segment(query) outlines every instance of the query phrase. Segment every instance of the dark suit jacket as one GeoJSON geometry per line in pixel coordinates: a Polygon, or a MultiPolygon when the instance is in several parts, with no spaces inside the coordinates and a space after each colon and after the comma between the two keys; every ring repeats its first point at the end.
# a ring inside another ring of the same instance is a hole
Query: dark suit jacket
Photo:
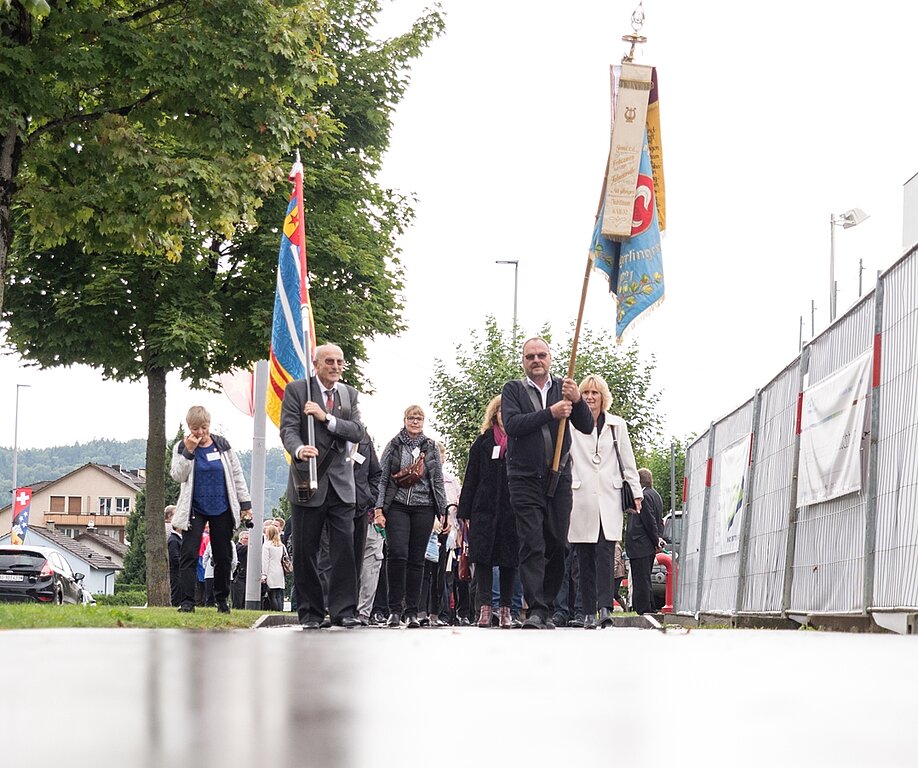
{"type": "MultiPolygon", "coordinates": [[[[552,377],[552,384],[546,399],[546,407],[537,410],[528,392],[531,387],[523,380],[510,380],[503,386],[501,408],[505,431],[509,437],[506,457],[508,477],[520,476],[543,477],[550,472],[559,422],[552,417],[549,407],[562,399],[562,378],[552,377]],[[547,456],[542,427],[544,423],[548,425],[551,438],[551,451],[547,456]]],[[[570,424],[579,431],[590,435],[594,426],[592,414],[582,397],[573,407],[569,420],[570,424]]],[[[566,428],[562,444],[562,457],[569,455],[571,442],[570,430],[566,428]]],[[[571,473],[570,460],[561,469],[561,473],[569,477],[571,473]]]]}
{"type": "MultiPolygon", "coordinates": [[[[315,445],[319,453],[316,462],[318,470],[318,487],[315,493],[303,507],[318,507],[324,505],[329,485],[333,487],[342,502],[355,504],[355,491],[353,465],[347,460],[346,443],[359,443],[366,432],[360,420],[357,389],[339,382],[338,387],[346,387],[350,396],[350,415],[348,419],[341,418],[341,397],[336,393],[336,404],[332,415],[336,416],[335,433],[328,428],[328,423],[315,419],[315,445]]],[[[298,449],[308,442],[307,418],[303,411],[306,401],[306,384],[304,380],[296,380],[286,385],[281,411],[280,436],[286,451],[293,457],[298,449]]],[[[292,458],[287,493],[287,497],[291,504],[299,505],[295,484],[293,462],[306,474],[308,463],[292,458]]],[[[313,377],[311,384],[311,400],[326,410],[321,384],[313,377]]]]}
{"type": "Polygon", "coordinates": [[[655,555],[661,532],[658,526],[658,519],[662,512],[662,499],[654,488],[643,488],[644,495],[640,514],[629,513],[626,532],[626,548],[629,558],[637,558],[655,555]]]}
{"type": "Polygon", "coordinates": [[[358,453],[366,459],[361,463],[354,462],[354,468],[356,500],[355,516],[360,517],[375,507],[382,470],[369,434],[365,436],[358,446],[358,453]]]}

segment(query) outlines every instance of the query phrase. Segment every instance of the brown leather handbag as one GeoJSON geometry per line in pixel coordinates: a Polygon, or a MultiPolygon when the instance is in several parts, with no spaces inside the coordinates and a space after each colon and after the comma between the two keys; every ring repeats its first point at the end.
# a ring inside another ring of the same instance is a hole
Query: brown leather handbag
{"type": "Polygon", "coordinates": [[[418,458],[412,463],[407,466],[402,468],[391,475],[393,482],[401,488],[407,488],[416,485],[424,477],[425,471],[425,452],[420,452],[418,458]]]}

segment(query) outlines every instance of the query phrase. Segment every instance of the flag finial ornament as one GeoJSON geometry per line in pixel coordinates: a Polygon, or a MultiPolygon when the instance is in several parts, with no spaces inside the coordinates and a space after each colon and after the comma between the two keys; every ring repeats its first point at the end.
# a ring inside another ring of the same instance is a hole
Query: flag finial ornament
{"type": "Polygon", "coordinates": [[[622,38],[623,41],[630,44],[630,50],[622,57],[622,63],[631,63],[634,59],[636,45],[647,42],[647,37],[640,34],[645,18],[643,6],[643,0],[640,0],[631,17],[632,34],[625,34],[622,38]]]}

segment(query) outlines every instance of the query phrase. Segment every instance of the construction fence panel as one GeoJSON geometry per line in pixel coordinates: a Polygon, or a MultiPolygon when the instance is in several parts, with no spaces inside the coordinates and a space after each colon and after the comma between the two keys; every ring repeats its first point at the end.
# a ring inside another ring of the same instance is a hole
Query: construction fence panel
{"type": "Polygon", "coordinates": [[[782,609],[783,587],[789,516],[791,507],[790,492],[796,446],[795,433],[800,371],[800,357],[760,391],[759,421],[756,427],[755,473],[749,509],[748,551],[746,565],[745,586],[740,611],[754,613],[780,613],[782,609]]]}
{"type": "Polygon", "coordinates": [[[706,432],[687,448],[685,462],[685,473],[687,493],[684,503],[683,520],[683,532],[678,564],[678,578],[675,611],[693,614],[698,610],[697,600],[698,572],[706,485],[707,455],[710,433],[706,432]]]}
{"type": "Polygon", "coordinates": [[[729,510],[720,510],[719,500],[721,488],[721,459],[726,449],[731,448],[738,441],[745,438],[745,450],[744,465],[748,470],[749,454],[749,439],[751,433],[754,401],[750,400],[731,414],[715,424],[714,447],[711,472],[711,491],[706,513],[709,519],[706,531],[706,539],[701,554],[705,562],[703,570],[704,581],[700,611],[707,613],[733,613],[735,609],[739,562],[738,539],[736,548],[725,547],[723,541],[727,529],[738,533],[741,516],[737,515],[731,521],[727,519],[729,510]]]}
{"type": "MultiPolygon", "coordinates": [[[[796,524],[791,596],[788,612],[846,614],[863,611],[864,569],[864,551],[867,496],[866,474],[861,472],[865,480],[860,491],[799,509],[796,524]]],[[[874,295],[870,294],[810,344],[807,386],[815,385],[873,348],[875,321],[874,295]]],[[[862,466],[866,469],[867,441],[862,440],[862,466]]]]}
{"type": "Polygon", "coordinates": [[[883,290],[880,370],[879,385],[875,392],[880,406],[878,443],[877,526],[874,595],[874,608],[918,608],[918,259],[913,252],[892,267],[883,277],[883,290]]]}

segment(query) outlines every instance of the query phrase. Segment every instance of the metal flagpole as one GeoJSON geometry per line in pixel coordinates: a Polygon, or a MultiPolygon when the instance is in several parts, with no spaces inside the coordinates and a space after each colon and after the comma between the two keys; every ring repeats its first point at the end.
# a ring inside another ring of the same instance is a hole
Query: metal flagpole
{"type": "Polygon", "coordinates": [[[247,553],[247,568],[245,598],[245,605],[247,610],[259,610],[261,606],[261,581],[262,535],[264,516],[264,502],[266,451],[265,445],[267,386],[269,375],[269,364],[267,360],[260,360],[255,363],[253,447],[251,472],[252,524],[247,553]]]}

